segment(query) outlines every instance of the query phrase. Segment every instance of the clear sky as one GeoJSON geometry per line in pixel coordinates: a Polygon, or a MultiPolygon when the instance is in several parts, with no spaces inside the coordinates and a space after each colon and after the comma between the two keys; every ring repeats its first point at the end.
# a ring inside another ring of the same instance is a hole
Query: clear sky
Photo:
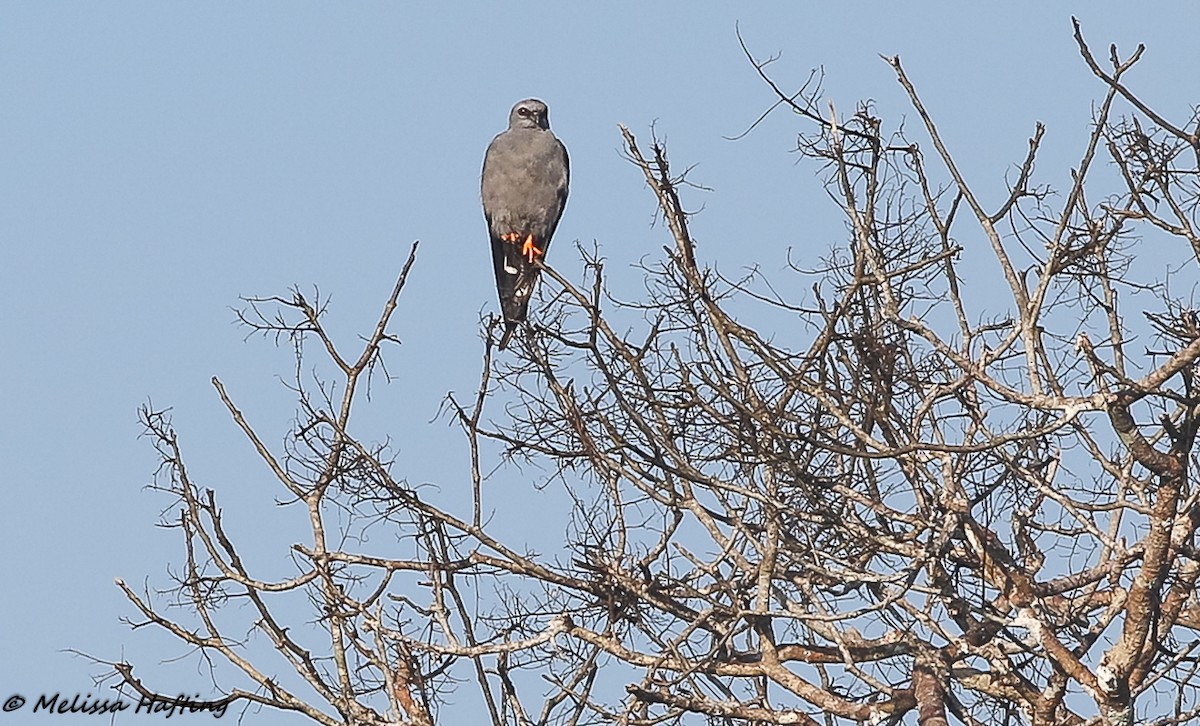
{"type": "MultiPolygon", "coordinates": [[[[550,105],[552,126],[571,151],[573,190],[549,261],[568,276],[580,273],[571,242],[599,243],[618,284],[636,294],[638,277],[628,266],[668,242],[653,222],[653,197],[620,152],[619,122],[644,139],[654,122],[678,169],[695,163],[694,180],[713,189],[689,197],[700,255],[729,269],[755,264],[779,271],[788,248],[810,261],[838,241],[839,221],[812,167],[791,153],[799,124],[779,113],[745,139],[732,142],[773,99],[737,46],[736,26],[757,56],[783,55],[771,69],[784,87],[796,87],[818,66],[825,68],[827,94],[842,111],[869,97],[892,127],[909,111],[881,54],[899,54],[969,178],[994,191],[1023,155],[1036,120],[1048,124],[1042,180],[1063,185],[1101,88],[1084,67],[1071,37],[1070,13],[1078,14],[1093,48],[1149,46],[1130,82],[1177,121],[1200,99],[1200,5],[1192,3],[1056,2],[498,3],[261,3],[29,2],[0,4],[0,544],[5,555],[0,615],[0,694],[92,693],[96,666],[63,651],[71,647],[105,658],[137,658],[149,678],[156,659],[183,652],[156,633],[130,631],[118,618],[133,615],[112,580],[165,585],[167,567],[182,557],[177,535],[154,527],[169,499],[145,489],[157,463],[135,417],[141,403],[172,407],[195,478],[217,491],[242,539],[291,542],[290,529],[268,516],[275,491],[208,384],[215,374],[273,443],[291,420],[291,399],[278,380],[290,374],[290,351],[244,335],[232,322],[239,295],[279,294],[295,283],[332,297],[331,323],[347,343],[368,330],[414,239],[423,245],[394,326],[403,343],[389,358],[394,383],[377,388],[367,424],[398,442],[402,473],[450,492],[468,484],[462,436],[436,413],[446,391],[473,391],[479,368],[478,318],[497,308],[477,185],[483,151],[517,99],[537,95],[550,105]]],[[[489,485],[536,497],[521,472],[502,470],[489,485]]],[[[202,675],[186,670],[180,688],[203,689],[202,675]]],[[[30,718],[0,713],[0,726],[30,718]]]]}

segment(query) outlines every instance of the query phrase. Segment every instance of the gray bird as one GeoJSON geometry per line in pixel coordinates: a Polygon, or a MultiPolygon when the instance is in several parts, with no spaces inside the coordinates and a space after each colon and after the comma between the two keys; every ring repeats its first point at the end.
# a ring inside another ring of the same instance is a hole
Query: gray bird
{"type": "Polygon", "coordinates": [[[566,149],[550,130],[547,105],[538,99],[526,99],[517,103],[510,112],[508,129],[495,137],[488,147],[483,166],[481,184],[483,212],[489,228],[497,287],[506,328],[499,344],[501,351],[505,348],[519,324],[525,320],[532,291],[539,271],[537,263],[545,255],[566,203],[569,179],[569,161],[566,149]]]}

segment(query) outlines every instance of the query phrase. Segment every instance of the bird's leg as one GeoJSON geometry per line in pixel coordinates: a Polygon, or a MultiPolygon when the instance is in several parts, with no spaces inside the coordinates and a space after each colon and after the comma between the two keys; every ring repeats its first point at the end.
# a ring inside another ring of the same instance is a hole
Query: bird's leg
{"type": "Polygon", "coordinates": [[[543,255],[543,250],[535,246],[533,234],[529,234],[526,238],[521,249],[521,254],[526,257],[530,264],[534,263],[539,257],[543,255]]]}
{"type": "Polygon", "coordinates": [[[521,244],[520,254],[527,259],[530,264],[534,263],[538,259],[544,254],[544,250],[536,246],[535,239],[533,234],[527,234],[522,244],[521,236],[519,232],[511,232],[505,234],[500,237],[503,241],[514,244],[521,244]]]}

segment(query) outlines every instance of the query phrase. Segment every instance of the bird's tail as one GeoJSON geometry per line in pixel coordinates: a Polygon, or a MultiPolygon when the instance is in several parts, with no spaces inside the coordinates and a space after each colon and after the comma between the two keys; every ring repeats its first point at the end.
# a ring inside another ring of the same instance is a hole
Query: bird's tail
{"type": "Polygon", "coordinates": [[[506,330],[499,347],[503,349],[507,344],[516,328],[526,319],[529,304],[538,270],[520,254],[520,246],[493,238],[493,253],[498,294],[506,330]]]}
{"type": "Polygon", "coordinates": [[[519,325],[519,323],[506,321],[506,327],[499,342],[498,347],[499,350],[505,350],[511,340],[519,325]]]}

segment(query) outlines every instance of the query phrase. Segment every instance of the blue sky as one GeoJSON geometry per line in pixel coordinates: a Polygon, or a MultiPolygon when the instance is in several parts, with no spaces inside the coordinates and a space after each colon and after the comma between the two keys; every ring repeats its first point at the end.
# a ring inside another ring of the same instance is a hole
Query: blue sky
{"type": "MultiPolygon", "coordinates": [[[[620,156],[619,122],[645,140],[655,123],[678,169],[695,163],[694,180],[713,189],[690,197],[700,255],[729,269],[756,264],[779,271],[788,248],[810,262],[839,240],[840,222],[811,165],[790,152],[801,125],[777,113],[745,139],[731,143],[773,99],[737,46],[736,26],[757,56],[783,55],[771,68],[782,85],[796,88],[814,67],[824,67],[826,94],[844,111],[869,98],[892,126],[911,114],[881,54],[899,54],[967,175],[997,196],[1038,120],[1047,124],[1042,181],[1062,184],[1081,150],[1092,102],[1103,90],[1082,64],[1071,36],[1070,14],[1078,14],[1093,48],[1149,46],[1130,83],[1176,120],[1200,99],[1199,5],[1151,3],[1134,13],[1126,3],[812,3],[462,3],[449,10],[435,3],[95,3],[9,2],[0,7],[0,396],[0,474],[5,499],[0,516],[7,585],[0,601],[0,695],[91,692],[96,666],[63,652],[71,647],[106,658],[139,658],[144,675],[179,649],[154,633],[129,631],[117,618],[132,615],[112,579],[165,584],[165,567],[181,559],[177,537],[154,526],[167,499],[145,489],[157,463],[135,417],[141,403],[172,407],[195,477],[222,497],[232,526],[267,551],[294,541],[286,520],[239,512],[271,512],[272,483],[230,423],[208,381],[216,374],[273,443],[290,423],[291,399],[278,380],[290,374],[291,355],[232,325],[237,297],[317,286],[332,299],[331,323],[348,344],[369,328],[414,239],[423,245],[393,329],[404,342],[388,360],[397,380],[378,389],[366,425],[396,438],[409,480],[467,489],[462,437],[436,413],[446,391],[471,392],[478,378],[478,316],[496,309],[487,242],[478,202],[478,173],[484,149],[516,100],[533,95],[549,102],[552,125],[572,153],[572,192],[550,261],[568,276],[579,272],[572,241],[600,244],[618,286],[636,293],[637,275],[629,266],[667,242],[638,172],[620,156]]],[[[503,470],[489,484],[535,498],[524,473],[503,470]]]]}

